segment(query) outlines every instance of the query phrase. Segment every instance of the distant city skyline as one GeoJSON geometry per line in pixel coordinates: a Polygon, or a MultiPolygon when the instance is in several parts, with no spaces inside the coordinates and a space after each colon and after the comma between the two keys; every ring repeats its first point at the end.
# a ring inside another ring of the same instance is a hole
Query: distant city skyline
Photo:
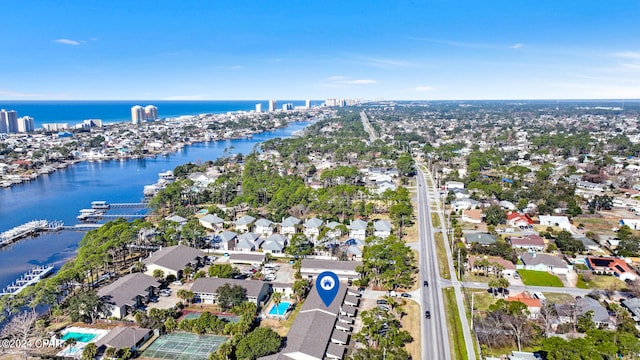
{"type": "Polygon", "coordinates": [[[400,100],[569,99],[640,99],[640,1],[628,0],[609,2],[587,0],[578,2],[542,0],[533,2],[499,1],[492,2],[431,0],[427,1],[329,1],[317,2],[248,0],[236,2],[113,1],[80,1],[44,2],[29,0],[3,3],[3,30],[0,40],[3,55],[0,60],[0,100],[193,100],[310,99],[346,98],[400,100]]]}

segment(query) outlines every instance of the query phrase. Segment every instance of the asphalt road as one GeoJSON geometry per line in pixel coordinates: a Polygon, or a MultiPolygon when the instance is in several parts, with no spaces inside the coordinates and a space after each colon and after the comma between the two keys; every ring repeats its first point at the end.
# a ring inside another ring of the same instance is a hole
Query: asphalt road
{"type": "Polygon", "coordinates": [[[419,228],[418,232],[420,248],[419,247],[420,261],[419,269],[420,273],[420,285],[423,285],[424,281],[428,281],[429,287],[421,286],[420,294],[422,315],[421,330],[422,341],[421,352],[421,359],[447,360],[451,358],[445,310],[437,261],[435,240],[433,235],[428,197],[423,174],[418,171],[418,222],[419,228]],[[425,311],[430,311],[431,315],[430,320],[425,317],[425,311]]]}

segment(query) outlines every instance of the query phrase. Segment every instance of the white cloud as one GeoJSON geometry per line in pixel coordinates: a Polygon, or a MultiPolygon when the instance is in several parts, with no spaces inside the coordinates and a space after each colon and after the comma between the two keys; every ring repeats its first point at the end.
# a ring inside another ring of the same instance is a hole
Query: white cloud
{"type": "Polygon", "coordinates": [[[176,95],[163,98],[163,100],[172,101],[176,101],[195,100],[203,100],[205,99],[204,95],[197,94],[199,95],[176,95]]]}
{"type": "Polygon", "coordinates": [[[613,53],[612,55],[617,58],[627,59],[636,60],[640,60],[640,52],[620,52],[616,53],[613,53]]]}
{"type": "Polygon", "coordinates": [[[326,80],[334,84],[343,85],[359,85],[376,84],[377,82],[376,80],[372,79],[353,79],[349,77],[343,76],[331,76],[326,79],[326,80]]]}
{"type": "Polygon", "coordinates": [[[419,92],[426,92],[434,90],[434,88],[430,86],[418,86],[413,89],[413,90],[419,92]]]}
{"type": "Polygon", "coordinates": [[[523,47],[524,45],[521,43],[517,43],[509,47],[512,49],[519,49],[523,47]]]}
{"type": "Polygon", "coordinates": [[[66,94],[52,94],[30,93],[19,92],[13,91],[0,89],[0,97],[12,99],[65,99],[71,97],[66,94]]]}
{"type": "Polygon", "coordinates": [[[62,39],[59,39],[53,40],[53,42],[61,44],[72,45],[76,46],[81,45],[81,42],[79,41],[68,39],[60,38],[62,39]]]}

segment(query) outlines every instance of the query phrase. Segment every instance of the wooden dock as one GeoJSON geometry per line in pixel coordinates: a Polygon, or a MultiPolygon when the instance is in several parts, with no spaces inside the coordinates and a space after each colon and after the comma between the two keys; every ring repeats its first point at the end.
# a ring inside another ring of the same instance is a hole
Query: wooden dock
{"type": "Polygon", "coordinates": [[[0,292],[0,296],[9,295],[16,295],[27,287],[34,284],[38,282],[48,275],[53,272],[54,266],[37,266],[32,269],[24,274],[13,282],[0,292]]]}
{"type": "Polygon", "coordinates": [[[40,232],[47,231],[57,231],[62,229],[63,225],[62,221],[34,220],[4,232],[0,233],[0,247],[8,245],[20,239],[30,236],[36,235],[40,232]]]}

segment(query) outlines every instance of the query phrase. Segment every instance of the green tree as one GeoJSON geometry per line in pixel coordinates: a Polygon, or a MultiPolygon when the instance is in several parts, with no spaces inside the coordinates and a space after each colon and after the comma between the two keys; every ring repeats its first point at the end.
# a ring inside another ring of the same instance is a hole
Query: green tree
{"type": "Polygon", "coordinates": [[[484,210],[483,213],[485,217],[485,222],[489,225],[494,225],[506,224],[507,216],[504,210],[500,206],[496,205],[491,205],[484,210]]]}
{"type": "Polygon", "coordinates": [[[161,279],[164,278],[164,271],[160,269],[154,269],[152,276],[157,279],[161,279]]]}
{"type": "Polygon", "coordinates": [[[210,277],[227,278],[231,278],[235,275],[239,274],[239,269],[229,264],[214,264],[209,267],[208,273],[210,277]]]}
{"type": "Polygon", "coordinates": [[[374,285],[385,288],[387,290],[395,290],[399,288],[410,288],[414,282],[414,276],[416,269],[414,252],[400,240],[395,236],[391,235],[385,239],[368,239],[363,252],[363,264],[356,269],[362,274],[362,283],[366,283],[373,280],[374,285]]]}
{"type": "Polygon", "coordinates": [[[278,352],[282,344],[282,340],[281,336],[271,329],[264,327],[257,327],[254,331],[250,332],[237,343],[236,352],[235,352],[237,359],[241,359],[252,360],[278,352]]]}
{"type": "Polygon", "coordinates": [[[82,359],[85,360],[92,360],[96,357],[97,353],[97,346],[95,343],[91,342],[86,345],[85,346],[82,353],[82,359]]]}
{"type": "Polygon", "coordinates": [[[399,173],[405,176],[413,176],[415,173],[415,162],[411,155],[405,153],[400,155],[396,161],[396,165],[399,173]]]}
{"type": "Polygon", "coordinates": [[[226,283],[216,290],[217,298],[217,302],[224,312],[242,303],[247,298],[246,293],[246,289],[238,285],[231,286],[230,284],[226,283]]]}

